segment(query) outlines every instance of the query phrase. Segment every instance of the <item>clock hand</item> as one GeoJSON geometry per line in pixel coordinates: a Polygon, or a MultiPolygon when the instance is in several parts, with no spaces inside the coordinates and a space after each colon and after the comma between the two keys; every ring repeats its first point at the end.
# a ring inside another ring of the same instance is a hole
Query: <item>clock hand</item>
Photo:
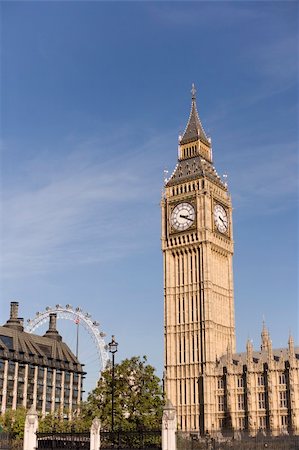
{"type": "Polygon", "coordinates": [[[186,219],[190,221],[193,221],[193,219],[189,218],[189,217],[184,215],[180,215],[180,217],[186,219]]]}
{"type": "Polygon", "coordinates": [[[226,224],[224,220],[223,220],[221,216],[218,216],[218,217],[222,222],[225,226],[226,224]]]}

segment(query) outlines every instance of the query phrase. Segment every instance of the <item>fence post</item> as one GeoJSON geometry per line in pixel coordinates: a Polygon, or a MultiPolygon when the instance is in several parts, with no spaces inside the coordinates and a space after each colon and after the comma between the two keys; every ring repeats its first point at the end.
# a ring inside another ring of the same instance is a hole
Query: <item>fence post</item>
{"type": "Polygon", "coordinates": [[[176,411],[172,404],[170,400],[167,400],[166,404],[163,410],[162,423],[162,450],[176,450],[176,436],[177,424],[176,411]]]}
{"type": "Polygon", "coordinates": [[[92,422],[91,428],[90,431],[90,450],[99,450],[100,446],[100,428],[101,426],[100,421],[98,418],[94,418],[92,422]]]}
{"type": "Polygon", "coordinates": [[[26,416],[24,432],[23,450],[35,450],[37,447],[37,437],[36,433],[38,428],[38,416],[33,406],[32,406],[28,412],[26,416]]]}

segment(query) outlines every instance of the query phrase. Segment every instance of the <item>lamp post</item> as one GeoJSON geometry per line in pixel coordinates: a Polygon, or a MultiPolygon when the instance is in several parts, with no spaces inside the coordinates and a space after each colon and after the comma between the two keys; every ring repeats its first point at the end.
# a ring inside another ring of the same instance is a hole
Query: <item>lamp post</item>
{"type": "Polygon", "coordinates": [[[109,351],[112,355],[112,414],[111,419],[112,417],[112,423],[111,427],[112,431],[112,435],[114,432],[114,370],[115,354],[117,351],[118,344],[115,340],[115,336],[113,335],[112,334],[112,339],[110,343],[108,344],[109,350],[109,351]]]}

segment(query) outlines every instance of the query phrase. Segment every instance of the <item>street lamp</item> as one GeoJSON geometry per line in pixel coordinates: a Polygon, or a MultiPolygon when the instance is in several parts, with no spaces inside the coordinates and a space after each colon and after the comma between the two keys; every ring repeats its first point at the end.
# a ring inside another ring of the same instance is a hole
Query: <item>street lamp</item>
{"type": "Polygon", "coordinates": [[[112,355],[112,424],[111,429],[112,427],[112,433],[114,433],[114,368],[115,354],[117,351],[118,344],[115,340],[115,336],[113,335],[112,334],[112,339],[110,343],[108,344],[109,350],[109,351],[112,355]]]}

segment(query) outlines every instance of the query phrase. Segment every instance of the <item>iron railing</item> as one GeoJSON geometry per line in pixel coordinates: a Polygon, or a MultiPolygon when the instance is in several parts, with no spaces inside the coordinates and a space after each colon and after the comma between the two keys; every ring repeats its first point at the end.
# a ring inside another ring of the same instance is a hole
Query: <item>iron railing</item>
{"type": "MultiPolygon", "coordinates": [[[[100,433],[101,449],[106,450],[114,449],[123,450],[129,449],[142,450],[156,450],[161,449],[161,430],[139,431],[124,431],[120,430],[115,432],[101,431],[100,433]]],[[[82,450],[89,450],[90,442],[90,433],[37,433],[38,445],[38,449],[51,450],[49,449],[82,450]]]]}
{"type": "Polygon", "coordinates": [[[195,433],[191,433],[177,432],[177,450],[266,450],[299,450],[299,436],[284,435],[276,436],[272,436],[259,433],[255,437],[250,437],[246,431],[235,436],[232,435],[228,436],[215,436],[213,437],[209,435],[202,437],[195,433]]]}
{"type": "Polygon", "coordinates": [[[51,449],[80,450],[89,450],[90,446],[90,433],[72,433],[37,433],[38,449],[43,449],[47,450],[51,449]]]}
{"type": "Polygon", "coordinates": [[[113,432],[101,431],[101,449],[119,449],[123,450],[128,449],[161,449],[161,430],[154,430],[126,431],[120,430],[113,432]]]}

